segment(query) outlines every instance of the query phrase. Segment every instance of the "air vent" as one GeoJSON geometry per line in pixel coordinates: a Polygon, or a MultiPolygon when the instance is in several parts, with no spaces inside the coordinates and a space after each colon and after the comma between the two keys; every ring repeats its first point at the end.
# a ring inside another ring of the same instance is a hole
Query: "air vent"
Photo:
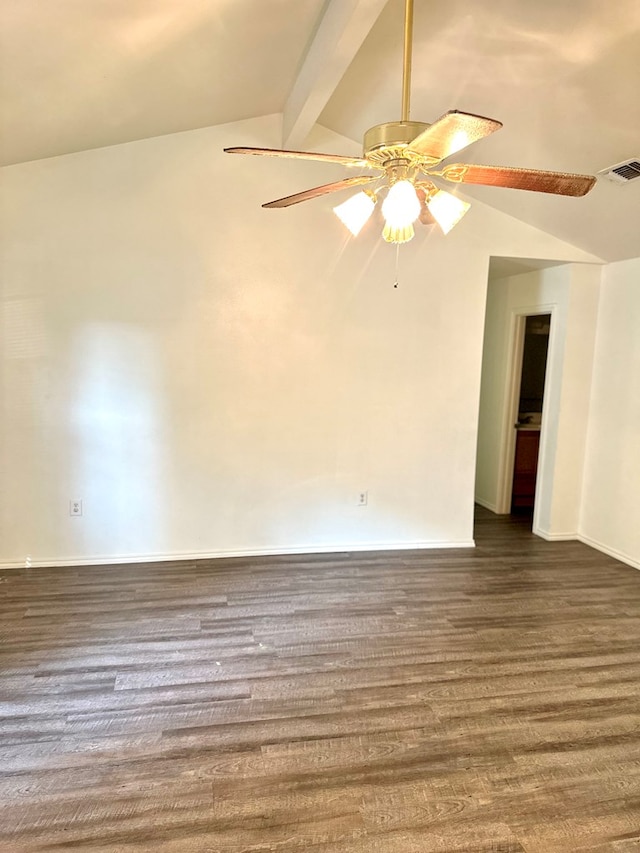
{"type": "Polygon", "coordinates": [[[640,158],[631,158],[631,159],[607,168],[597,173],[607,179],[617,183],[625,183],[640,178],[640,158]]]}

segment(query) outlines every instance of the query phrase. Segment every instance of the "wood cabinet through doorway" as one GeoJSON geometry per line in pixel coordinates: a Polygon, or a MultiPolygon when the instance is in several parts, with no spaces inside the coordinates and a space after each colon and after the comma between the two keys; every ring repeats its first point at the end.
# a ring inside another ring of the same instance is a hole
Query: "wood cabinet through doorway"
{"type": "Polygon", "coordinates": [[[540,436],[540,429],[527,429],[517,428],[512,497],[512,509],[532,508],[534,504],[540,436]]]}

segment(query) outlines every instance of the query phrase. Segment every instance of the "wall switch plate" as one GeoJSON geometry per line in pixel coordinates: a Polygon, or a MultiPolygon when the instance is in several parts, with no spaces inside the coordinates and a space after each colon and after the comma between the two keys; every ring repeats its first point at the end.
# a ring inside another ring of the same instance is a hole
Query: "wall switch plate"
{"type": "Polygon", "coordinates": [[[357,506],[366,506],[368,502],[368,491],[363,491],[359,492],[357,506]]]}
{"type": "Polygon", "coordinates": [[[69,515],[73,517],[78,517],[83,515],[83,511],[82,500],[71,500],[69,504],[69,515]]]}

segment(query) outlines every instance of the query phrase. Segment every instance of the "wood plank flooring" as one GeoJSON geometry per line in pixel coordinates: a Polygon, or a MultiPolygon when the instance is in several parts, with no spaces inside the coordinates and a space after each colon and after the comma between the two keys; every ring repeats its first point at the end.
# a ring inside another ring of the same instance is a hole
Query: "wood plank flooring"
{"type": "Polygon", "coordinates": [[[0,572],[0,850],[6,853],[33,851],[159,851],[163,853],[463,853],[627,853],[640,851],[640,573],[578,543],[548,543],[531,535],[524,522],[477,511],[476,549],[229,560],[0,572]]]}

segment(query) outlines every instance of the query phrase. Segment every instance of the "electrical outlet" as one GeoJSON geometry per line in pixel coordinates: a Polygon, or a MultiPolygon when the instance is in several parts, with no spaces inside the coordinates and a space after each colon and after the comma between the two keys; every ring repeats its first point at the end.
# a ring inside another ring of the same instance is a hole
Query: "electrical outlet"
{"type": "Polygon", "coordinates": [[[82,500],[71,500],[69,503],[69,515],[73,517],[78,517],[83,515],[83,511],[82,500]]]}
{"type": "Polygon", "coordinates": [[[368,493],[366,490],[364,491],[359,492],[357,505],[360,506],[366,506],[368,502],[368,493]]]}

